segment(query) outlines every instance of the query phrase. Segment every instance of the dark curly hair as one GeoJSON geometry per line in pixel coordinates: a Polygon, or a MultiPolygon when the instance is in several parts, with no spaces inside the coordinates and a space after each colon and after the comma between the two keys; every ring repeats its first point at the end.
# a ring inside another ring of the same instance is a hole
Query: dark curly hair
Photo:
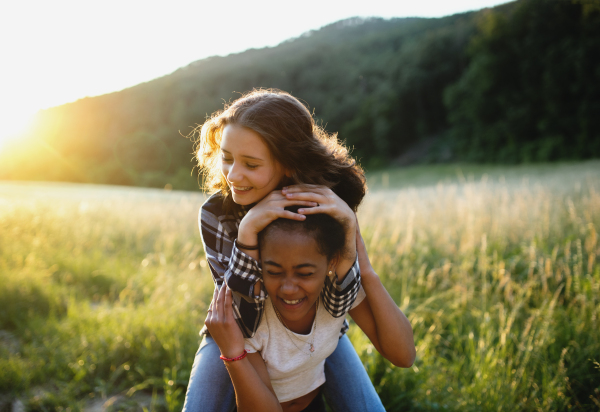
{"type": "MultiPolygon", "coordinates": [[[[306,234],[314,238],[317,244],[318,251],[327,258],[328,261],[341,254],[345,245],[345,230],[343,224],[327,214],[315,214],[313,215],[306,215],[306,219],[302,221],[280,218],[273,221],[262,230],[258,235],[258,240],[259,248],[263,247],[265,241],[273,230],[277,229],[282,230],[288,233],[301,232],[306,234]]],[[[301,206],[291,206],[284,209],[296,212],[301,206]]]]}
{"type": "Polygon", "coordinates": [[[259,134],[276,160],[286,169],[291,172],[291,178],[284,178],[280,186],[303,183],[328,186],[356,212],[366,192],[366,181],[363,170],[349,154],[347,149],[338,141],[336,134],[330,135],[322,128],[316,124],[310,112],[298,99],[282,91],[271,89],[256,89],[236,100],[222,111],[216,112],[202,126],[198,126],[192,133],[192,137],[199,135],[195,142],[195,153],[203,178],[204,189],[211,191],[222,191],[226,203],[232,203],[230,188],[221,172],[220,163],[220,145],[223,128],[229,123],[248,128],[259,134]]]}

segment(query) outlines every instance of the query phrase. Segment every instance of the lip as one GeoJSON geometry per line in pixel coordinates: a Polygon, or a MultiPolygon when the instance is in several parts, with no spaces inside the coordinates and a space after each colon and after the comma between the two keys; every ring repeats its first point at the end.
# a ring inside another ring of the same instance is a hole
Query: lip
{"type": "MultiPolygon", "coordinates": [[[[298,303],[294,304],[290,304],[285,302],[283,298],[279,297],[277,297],[278,301],[280,304],[282,309],[284,309],[287,311],[294,311],[298,310],[306,303],[307,299],[306,297],[302,298],[298,303]]],[[[295,300],[299,300],[297,299],[285,299],[289,301],[295,300]]]]}
{"type": "Polygon", "coordinates": [[[231,185],[230,186],[232,190],[235,194],[245,194],[251,191],[252,189],[252,187],[242,187],[245,189],[236,188],[235,186],[231,185]]]}

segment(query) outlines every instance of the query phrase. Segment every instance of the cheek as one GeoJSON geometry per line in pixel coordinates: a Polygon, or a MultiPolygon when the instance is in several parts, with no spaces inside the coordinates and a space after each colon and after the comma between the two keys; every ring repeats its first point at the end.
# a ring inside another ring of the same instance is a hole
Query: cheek
{"type": "Polygon", "coordinates": [[[267,292],[267,294],[272,295],[276,294],[277,289],[278,285],[276,281],[272,279],[267,278],[263,276],[263,285],[265,289],[267,292]]]}
{"type": "Polygon", "coordinates": [[[263,171],[265,172],[255,174],[250,178],[255,181],[255,186],[259,189],[264,189],[279,183],[276,179],[276,176],[270,171],[263,171]]]}
{"type": "Polygon", "coordinates": [[[322,290],[324,286],[324,279],[314,279],[309,282],[305,282],[304,288],[307,292],[319,295],[322,290]]]}

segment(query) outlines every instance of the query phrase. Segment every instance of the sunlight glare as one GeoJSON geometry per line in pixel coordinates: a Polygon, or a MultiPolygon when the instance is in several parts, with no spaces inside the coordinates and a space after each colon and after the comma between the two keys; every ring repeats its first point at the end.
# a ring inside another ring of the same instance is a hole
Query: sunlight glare
{"type": "Polygon", "coordinates": [[[35,113],[28,111],[21,112],[13,110],[7,108],[3,108],[2,113],[3,113],[2,122],[0,125],[0,151],[6,147],[8,143],[26,134],[30,129],[33,123],[35,113]]]}

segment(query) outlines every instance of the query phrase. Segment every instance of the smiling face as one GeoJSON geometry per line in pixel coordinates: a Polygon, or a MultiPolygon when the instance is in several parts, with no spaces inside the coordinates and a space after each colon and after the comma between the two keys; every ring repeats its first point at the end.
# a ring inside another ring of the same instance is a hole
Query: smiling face
{"type": "Polygon", "coordinates": [[[285,175],[283,167],[273,159],[269,150],[259,134],[250,129],[233,124],[228,124],[223,129],[221,143],[221,171],[231,189],[234,202],[241,205],[248,205],[260,201],[269,193],[277,188],[285,175]]]}
{"type": "Polygon", "coordinates": [[[263,271],[263,280],[265,288],[275,307],[280,313],[289,329],[297,333],[309,333],[316,313],[315,303],[319,297],[329,270],[334,270],[334,261],[328,262],[327,257],[319,252],[316,241],[311,235],[301,231],[285,231],[277,227],[268,232],[262,243],[260,252],[263,271]]]}

